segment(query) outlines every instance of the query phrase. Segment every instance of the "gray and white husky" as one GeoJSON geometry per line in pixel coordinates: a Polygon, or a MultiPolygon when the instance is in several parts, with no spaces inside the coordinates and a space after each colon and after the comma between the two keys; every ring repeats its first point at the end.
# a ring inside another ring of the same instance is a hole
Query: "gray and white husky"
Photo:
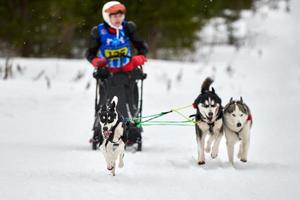
{"type": "Polygon", "coordinates": [[[104,156],[105,160],[107,164],[107,168],[114,177],[115,175],[116,162],[119,157],[119,161],[118,165],[121,169],[124,165],[123,160],[124,156],[126,140],[125,126],[121,116],[116,109],[118,102],[118,97],[114,96],[109,105],[103,105],[98,112],[98,120],[101,126],[101,130],[104,140],[101,144],[100,149],[104,156]]]}
{"type": "Polygon", "coordinates": [[[213,87],[210,91],[209,88],[213,81],[211,78],[206,78],[201,87],[201,92],[199,96],[195,100],[193,104],[194,108],[197,110],[195,115],[196,121],[195,130],[196,128],[196,138],[198,150],[198,164],[201,165],[205,164],[205,152],[210,153],[212,158],[216,158],[218,154],[219,149],[219,145],[223,134],[223,119],[222,121],[223,114],[221,98],[216,94],[213,87]],[[205,148],[205,139],[208,134],[209,138],[205,148]],[[214,141],[213,148],[210,147],[214,141]]]}
{"type": "Polygon", "coordinates": [[[252,124],[252,116],[249,108],[243,101],[242,96],[239,100],[235,101],[231,98],[229,103],[225,106],[224,111],[224,129],[226,140],[227,150],[229,162],[233,164],[234,162],[234,145],[239,142],[240,142],[238,157],[242,162],[247,162],[247,158],[248,154],[250,139],[250,131],[252,124]]]}

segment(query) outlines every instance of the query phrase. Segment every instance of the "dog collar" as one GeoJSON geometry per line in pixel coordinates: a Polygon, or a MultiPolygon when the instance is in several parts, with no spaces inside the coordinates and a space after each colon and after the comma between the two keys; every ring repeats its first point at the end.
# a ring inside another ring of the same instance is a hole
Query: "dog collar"
{"type": "Polygon", "coordinates": [[[243,127],[240,127],[242,128],[238,131],[235,131],[230,128],[227,126],[226,125],[225,123],[224,126],[225,126],[231,131],[234,133],[235,133],[239,140],[243,139],[240,137],[240,134],[243,129],[243,127]]]}
{"type": "Polygon", "coordinates": [[[241,130],[237,132],[234,132],[237,136],[239,140],[241,140],[240,133],[242,131],[242,127],[241,130]]]}

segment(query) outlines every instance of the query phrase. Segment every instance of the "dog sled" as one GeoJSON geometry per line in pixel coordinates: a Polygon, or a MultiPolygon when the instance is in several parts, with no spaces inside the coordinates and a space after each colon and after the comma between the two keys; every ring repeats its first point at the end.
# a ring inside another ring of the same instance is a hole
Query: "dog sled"
{"type": "Polygon", "coordinates": [[[96,80],[95,105],[95,119],[93,127],[93,137],[91,141],[92,149],[95,150],[99,148],[103,141],[103,137],[101,131],[101,125],[97,121],[97,114],[102,105],[106,104],[115,96],[117,96],[119,100],[117,107],[117,111],[121,114],[124,119],[126,123],[126,129],[127,141],[126,146],[136,146],[137,151],[142,151],[142,135],[143,129],[137,126],[135,122],[141,119],[142,115],[143,97],[143,82],[146,78],[146,74],[142,71],[142,66],[141,66],[129,72],[110,73],[104,68],[100,68],[94,71],[93,76],[96,80]]]}

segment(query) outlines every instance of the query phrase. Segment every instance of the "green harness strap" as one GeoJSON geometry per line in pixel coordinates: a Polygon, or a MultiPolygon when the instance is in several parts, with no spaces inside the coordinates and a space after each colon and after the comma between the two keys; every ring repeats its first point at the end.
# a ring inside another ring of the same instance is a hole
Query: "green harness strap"
{"type": "Polygon", "coordinates": [[[169,110],[170,111],[163,112],[156,114],[146,116],[142,117],[128,118],[125,120],[135,122],[135,123],[137,127],[148,126],[152,126],[163,125],[168,126],[166,125],[177,126],[191,126],[197,123],[182,113],[178,111],[183,110],[192,106],[193,105],[189,105],[187,106],[181,107],[169,110]],[[185,119],[187,119],[184,121],[153,121],[153,120],[168,114],[174,112],[176,113],[185,119]],[[141,119],[146,119],[144,120],[141,119]]]}

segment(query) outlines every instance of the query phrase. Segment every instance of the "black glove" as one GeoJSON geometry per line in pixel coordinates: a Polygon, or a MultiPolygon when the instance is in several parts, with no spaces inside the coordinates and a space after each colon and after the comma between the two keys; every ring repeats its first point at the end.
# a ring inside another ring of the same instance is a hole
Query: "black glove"
{"type": "Polygon", "coordinates": [[[98,70],[93,73],[93,77],[96,79],[99,79],[103,81],[103,80],[107,79],[111,75],[106,68],[99,68],[98,70]]]}
{"type": "Polygon", "coordinates": [[[139,80],[143,80],[147,78],[147,74],[143,72],[140,68],[135,68],[135,69],[131,71],[131,72],[133,79],[139,80]]]}

